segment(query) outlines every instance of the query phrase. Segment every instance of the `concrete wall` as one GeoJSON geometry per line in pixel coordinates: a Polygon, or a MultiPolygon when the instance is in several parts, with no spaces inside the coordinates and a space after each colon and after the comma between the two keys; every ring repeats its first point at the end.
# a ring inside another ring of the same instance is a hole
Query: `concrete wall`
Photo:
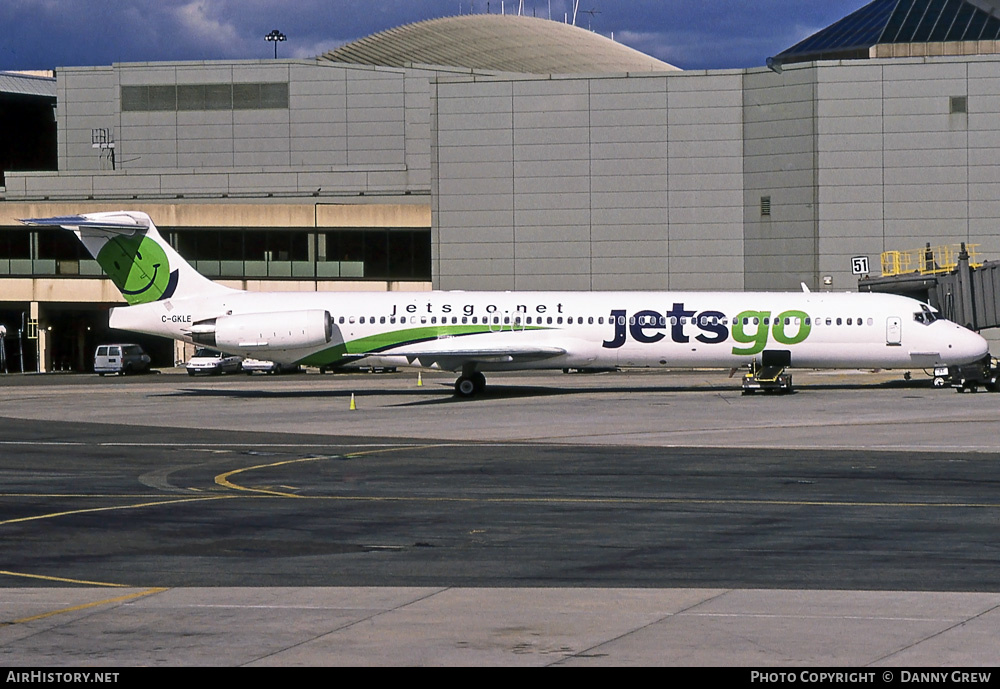
{"type": "Polygon", "coordinates": [[[59,173],[15,173],[7,183],[6,198],[16,200],[74,197],[85,200],[108,198],[167,198],[343,196],[428,193],[430,156],[429,71],[379,68],[314,61],[279,61],[117,64],[111,67],[64,68],[57,72],[59,173]],[[122,107],[122,87],[206,84],[238,85],[250,83],[288,84],[288,107],[137,111],[122,107]],[[109,129],[115,138],[114,171],[109,152],[92,148],[92,131],[109,129]]]}
{"type": "MultiPolygon", "coordinates": [[[[669,144],[667,165],[670,183],[668,224],[666,228],[670,256],[668,289],[725,290],[741,290],[745,288],[743,223],[744,211],[742,73],[737,71],[682,73],[682,79],[665,78],[669,95],[669,144]]],[[[642,284],[632,288],[646,289],[642,284]]]]}
{"type": "Polygon", "coordinates": [[[734,72],[670,79],[657,75],[603,78],[439,79],[435,85],[433,193],[436,286],[443,288],[546,289],[693,289],[723,286],[742,289],[742,125],[740,73],[734,72]]]}
{"type": "Polygon", "coordinates": [[[543,289],[798,289],[800,281],[814,288],[855,289],[850,258],[865,255],[876,273],[882,251],[961,242],[979,243],[981,257],[1000,257],[1000,58],[979,56],[834,62],[789,66],[780,75],[766,70],[548,79],[439,78],[435,86],[433,193],[436,286],[447,288],[543,289]],[[966,98],[968,113],[952,112],[955,97],[966,98]],[[770,199],[770,215],[762,214],[761,197],[770,199]]]}
{"type": "Polygon", "coordinates": [[[856,284],[850,272],[850,256],[868,255],[875,270],[881,251],[918,249],[928,242],[934,245],[964,242],[979,243],[981,255],[996,260],[1000,254],[1000,123],[995,115],[1000,107],[1000,59],[978,58],[880,60],[869,63],[827,63],[814,68],[817,75],[819,210],[819,272],[833,277],[835,285],[850,289],[856,284]],[[952,97],[967,97],[967,113],[952,113],[952,97]]]}
{"type": "Polygon", "coordinates": [[[818,185],[816,140],[817,116],[815,73],[813,68],[786,70],[781,76],[768,70],[749,70],[743,79],[745,203],[745,220],[744,224],[746,288],[752,290],[781,289],[797,290],[802,281],[813,288],[818,287],[817,244],[818,233],[816,217],[818,185]],[[765,207],[765,198],[769,200],[769,215],[765,207]]]}
{"type": "MultiPolygon", "coordinates": [[[[295,213],[329,213],[328,226],[360,226],[353,205],[413,205],[432,210],[434,286],[463,289],[797,289],[799,281],[817,289],[828,276],[836,289],[854,289],[850,257],[866,255],[875,271],[881,251],[963,241],[981,244],[981,256],[1000,257],[1000,61],[996,55],[833,62],[789,66],[779,75],[765,69],[559,78],[447,74],[427,69],[377,69],[304,60],[144,64],[59,70],[59,173],[10,173],[3,204],[108,203],[116,207],[158,202],[186,215],[229,204],[245,226],[288,226],[286,206],[302,205],[295,213]],[[121,87],[141,84],[287,82],[287,109],[151,112],[121,111],[121,87]],[[115,131],[117,170],[91,144],[91,130],[107,126],[115,131]],[[967,112],[953,112],[953,97],[966,98],[967,112]],[[771,198],[771,215],[760,214],[763,196],[771,198]]],[[[412,226],[373,216],[368,222],[412,226]]]]}

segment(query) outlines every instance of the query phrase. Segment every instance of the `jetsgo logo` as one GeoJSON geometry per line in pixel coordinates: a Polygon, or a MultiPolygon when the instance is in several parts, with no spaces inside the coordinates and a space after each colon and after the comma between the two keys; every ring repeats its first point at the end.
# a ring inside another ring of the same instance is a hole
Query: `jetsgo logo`
{"type": "Polygon", "coordinates": [[[102,247],[97,256],[98,262],[121,292],[130,305],[146,303],[171,297],[176,287],[178,276],[177,270],[171,273],[167,256],[163,249],[152,239],[142,234],[130,237],[113,237],[102,247]]]}
{"type": "Polygon", "coordinates": [[[711,310],[698,312],[686,309],[684,303],[674,303],[672,309],[664,313],[650,310],[637,311],[630,318],[625,310],[613,310],[610,317],[615,330],[612,339],[602,342],[604,348],[613,349],[622,347],[628,338],[643,344],[656,343],[666,338],[665,330],[669,329],[671,341],[679,344],[688,343],[692,338],[705,344],[720,344],[731,338],[738,344],[731,349],[734,355],[754,355],[764,350],[771,338],[779,345],[793,345],[803,342],[811,331],[811,320],[804,311],[796,310],[785,311],[772,318],[771,311],[746,310],[740,313],[730,320],[723,312],[711,310]],[[688,326],[696,328],[699,332],[689,331],[688,326]]]}

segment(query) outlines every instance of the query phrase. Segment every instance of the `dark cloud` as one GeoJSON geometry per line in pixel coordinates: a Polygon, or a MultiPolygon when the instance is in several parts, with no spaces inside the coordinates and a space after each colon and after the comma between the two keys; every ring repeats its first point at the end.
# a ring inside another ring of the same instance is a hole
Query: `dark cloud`
{"type": "MultiPolygon", "coordinates": [[[[407,23],[462,13],[518,12],[518,0],[384,0],[377,2],[334,0],[93,0],[85,3],[60,0],[3,0],[0,4],[0,70],[53,68],[61,66],[104,65],[114,62],[233,59],[261,59],[273,56],[273,46],[262,37],[276,27],[289,37],[277,50],[280,57],[311,57],[361,37],[407,23]]],[[[685,69],[733,68],[763,65],[765,59],[865,4],[863,0],[828,0],[822,4],[797,0],[736,0],[697,2],[686,0],[635,0],[628,2],[581,0],[576,23],[685,69]]],[[[559,20],[572,15],[572,0],[524,0],[524,13],[559,20]]]]}

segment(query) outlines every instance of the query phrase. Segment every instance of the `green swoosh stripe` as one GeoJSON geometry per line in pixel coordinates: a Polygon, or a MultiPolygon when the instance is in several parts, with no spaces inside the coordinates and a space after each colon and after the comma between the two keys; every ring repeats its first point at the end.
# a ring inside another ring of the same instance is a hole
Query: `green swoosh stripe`
{"type": "MultiPolygon", "coordinates": [[[[297,362],[302,365],[321,366],[335,365],[355,354],[374,354],[398,347],[449,337],[456,337],[497,332],[511,332],[509,325],[502,331],[491,331],[487,325],[441,325],[384,332],[338,344],[312,354],[297,362]]],[[[526,326],[522,330],[545,330],[549,328],[535,326],[526,326]]]]}

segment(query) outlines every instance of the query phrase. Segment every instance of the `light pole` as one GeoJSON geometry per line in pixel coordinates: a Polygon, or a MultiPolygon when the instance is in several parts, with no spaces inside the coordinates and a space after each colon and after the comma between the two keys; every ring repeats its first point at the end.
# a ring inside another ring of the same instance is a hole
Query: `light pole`
{"type": "Polygon", "coordinates": [[[266,41],[274,43],[274,57],[276,60],[277,54],[277,46],[278,42],[286,41],[287,39],[286,35],[282,33],[279,30],[275,29],[265,36],[266,41]]]}

